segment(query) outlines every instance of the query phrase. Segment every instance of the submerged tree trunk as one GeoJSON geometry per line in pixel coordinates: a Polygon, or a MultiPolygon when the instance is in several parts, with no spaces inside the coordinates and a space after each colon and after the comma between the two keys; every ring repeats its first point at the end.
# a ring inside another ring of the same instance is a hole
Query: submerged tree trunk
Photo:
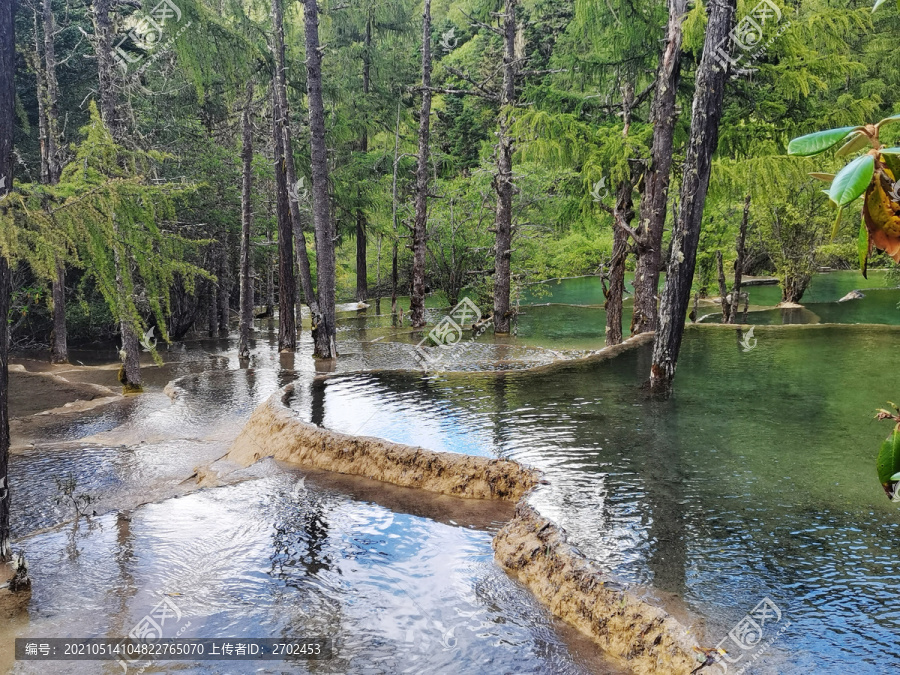
{"type": "MultiPolygon", "coordinates": [[[[10,304],[10,273],[8,260],[0,253],[0,562],[11,561],[10,528],[10,492],[8,478],[10,435],[8,405],[8,359],[9,337],[8,317],[10,304]]],[[[0,201],[8,194],[12,187],[13,177],[13,131],[15,88],[14,82],[15,62],[14,21],[16,0],[0,2],[0,201]]]]}
{"type": "Polygon", "coordinates": [[[313,317],[314,356],[323,359],[337,358],[335,312],[336,293],[335,242],[334,224],[331,218],[323,96],[322,91],[322,53],[319,41],[317,0],[304,0],[304,11],[308,100],[310,132],[312,183],[313,217],[316,243],[319,315],[313,317]]]}
{"type": "Polygon", "coordinates": [[[293,187],[287,174],[288,160],[293,164],[292,150],[289,140],[289,113],[285,89],[282,85],[285,77],[282,0],[272,0],[272,9],[275,40],[275,71],[273,77],[273,143],[275,148],[276,198],[276,207],[278,227],[279,291],[278,295],[279,307],[279,351],[292,351],[296,349],[297,335],[295,319],[296,287],[294,268],[293,231],[294,227],[290,191],[293,187]]]}
{"type": "Polygon", "coordinates": [[[125,393],[139,393],[143,391],[140,367],[140,344],[135,324],[136,320],[128,296],[128,289],[134,285],[126,282],[126,277],[131,278],[128,252],[124,249],[116,217],[114,213],[112,219],[114,240],[113,245],[113,252],[117,298],[117,318],[119,322],[122,342],[120,352],[122,363],[117,376],[125,393]]]}
{"type": "Polygon", "coordinates": [[[432,102],[431,81],[432,62],[431,51],[431,0],[425,0],[423,16],[422,75],[422,99],[419,122],[418,147],[418,158],[416,176],[415,219],[414,218],[412,248],[413,256],[412,285],[410,303],[410,319],[413,327],[421,327],[425,325],[424,308],[427,211],[428,203],[428,168],[431,106],[432,102]]]}
{"type": "Polygon", "coordinates": [[[399,152],[400,120],[400,104],[398,103],[393,167],[392,190],[392,224],[393,228],[392,247],[391,286],[391,313],[393,317],[397,312],[398,259],[398,249],[397,245],[398,229],[398,174],[399,152]]]}
{"type": "Polygon", "coordinates": [[[53,332],[51,348],[51,362],[59,364],[68,363],[67,336],[65,300],[65,265],[57,259],[56,266],[56,276],[52,283],[53,317],[53,332]]]}
{"type": "Polygon", "coordinates": [[[628,180],[624,181],[618,185],[615,207],[612,212],[613,220],[613,248],[609,272],[610,284],[606,296],[607,323],[606,328],[606,346],[621,344],[623,338],[623,329],[622,324],[625,281],[625,267],[628,249],[628,229],[634,217],[633,194],[635,176],[628,180]]]}
{"type": "MultiPolygon", "coordinates": [[[[207,288],[208,292],[207,315],[207,336],[215,339],[218,335],[218,289],[217,282],[209,280],[207,288]]],[[[215,265],[213,260],[211,266],[215,265]]]]}
{"type": "Polygon", "coordinates": [[[731,307],[730,296],[728,295],[722,255],[721,250],[716,250],[716,258],[718,278],[718,282],[722,315],[721,323],[731,323],[730,318],[731,307]]]}
{"type": "Polygon", "coordinates": [[[743,215],[736,246],[737,255],[734,268],[734,281],[732,293],[731,311],[729,318],[729,323],[735,324],[741,294],[742,276],[745,254],[745,243],[750,211],[751,196],[748,194],[745,199],[743,215]]]}
{"type": "Polygon", "coordinates": [[[721,63],[718,48],[726,39],[734,24],[736,0],[709,0],[709,17],[702,58],[698,69],[692,113],[691,133],[684,165],[681,193],[681,208],[672,234],[672,250],[667,269],[667,276],[661,302],[659,328],[655,337],[650,378],[651,391],[667,395],[671,389],[684,330],[685,317],[688,308],[704,207],[709,181],[712,156],[717,146],[728,68],[721,63]]]}
{"type": "Polygon", "coordinates": [[[278,242],[278,304],[279,322],[278,345],[279,351],[292,351],[296,349],[295,300],[296,291],[293,270],[293,231],[290,211],[287,180],[285,172],[285,155],[281,140],[278,118],[283,114],[276,101],[274,106],[273,135],[275,151],[276,207],[278,242]]]}
{"type": "Polygon", "coordinates": [[[786,303],[799,304],[801,299],[807,288],[811,279],[811,274],[803,273],[792,275],[786,275],[782,283],[782,295],[781,302],[786,303]]]}
{"type": "Polygon", "coordinates": [[[218,312],[219,328],[219,337],[228,337],[230,329],[231,274],[231,270],[228,258],[228,235],[227,231],[223,235],[223,241],[220,248],[219,267],[218,275],[219,279],[219,308],[218,312]]]}
{"type": "MultiPolygon", "coordinates": [[[[367,273],[367,218],[362,209],[358,208],[356,212],[356,258],[357,266],[356,277],[357,283],[356,296],[357,302],[365,302],[368,298],[367,273]]],[[[363,96],[367,99],[370,91],[372,23],[371,16],[367,16],[364,40],[364,49],[362,57],[363,63],[363,96]]],[[[368,129],[364,127],[359,142],[359,150],[363,153],[368,153],[368,129]]]]}
{"type": "Polygon", "coordinates": [[[631,326],[632,335],[657,330],[657,296],[662,257],[662,245],[672,161],[674,130],[677,119],[676,98],[680,69],[681,46],[683,37],[682,23],[687,11],[687,0],[669,0],[669,15],[665,46],[661,54],[657,72],[656,87],[650,119],[654,129],[650,163],[644,179],[645,187],[641,198],[637,248],[638,252],[634,283],[634,311],[631,326]]]}
{"type": "Polygon", "coordinates": [[[495,333],[506,334],[510,332],[511,314],[510,303],[512,236],[512,202],[514,189],[512,170],[513,140],[508,130],[512,122],[508,107],[514,104],[517,67],[515,50],[516,32],[515,8],[518,0],[505,0],[503,19],[504,54],[503,59],[503,80],[500,98],[499,134],[497,152],[497,171],[494,181],[497,198],[495,222],[495,254],[493,300],[493,317],[495,333]]]}
{"type": "MultiPolygon", "coordinates": [[[[7,259],[0,255],[0,562],[6,562],[11,559],[10,536],[10,493],[8,481],[8,469],[10,438],[8,407],[8,348],[9,338],[8,321],[10,293],[10,274],[7,259]]],[[[8,30],[11,39],[12,31],[12,20],[4,15],[11,9],[0,7],[0,36],[3,30],[8,30]]],[[[2,141],[4,133],[0,133],[0,159],[3,169],[11,168],[11,163],[2,153],[9,150],[2,141]]],[[[12,121],[12,107],[8,108],[4,105],[0,112],[0,119],[8,113],[12,121]]],[[[12,64],[4,61],[4,55],[0,55],[0,68],[12,64]]],[[[0,94],[0,103],[6,103],[3,99],[7,92],[3,90],[0,94]]],[[[10,131],[4,122],[0,122],[3,132],[10,131]]],[[[6,90],[3,74],[0,74],[0,82],[6,90]]],[[[3,177],[11,177],[11,171],[3,171],[3,177]]],[[[6,51],[6,44],[1,44],[0,48],[6,51]]]]}
{"type": "MultiPolygon", "coordinates": [[[[272,0],[272,5],[274,30],[276,71],[273,83],[276,107],[278,111],[276,122],[278,133],[275,143],[280,145],[283,158],[283,168],[287,193],[287,201],[293,234],[295,251],[304,298],[310,309],[314,322],[319,313],[319,309],[311,274],[311,271],[299,201],[299,188],[294,159],[290,121],[290,110],[287,98],[285,52],[283,25],[282,0],[272,0]]],[[[293,281],[295,302],[298,295],[295,281],[293,281]]],[[[299,331],[299,322],[295,326],[295,331],[299,331]]]]}
{"type": "Polygon", "coordinates": [[[242,115],[242,191],[241,214],[240,279],[240,299],[239,342],[238,353],[240,358],[248,358],[250,354],[249,343],[253,318],[253,291],[251,274],[252,172],[253,145],[252,140],[252,121],[251,117],[253,93],[253,85],[251,81],[247,86],[247,96],[242,115]]]}

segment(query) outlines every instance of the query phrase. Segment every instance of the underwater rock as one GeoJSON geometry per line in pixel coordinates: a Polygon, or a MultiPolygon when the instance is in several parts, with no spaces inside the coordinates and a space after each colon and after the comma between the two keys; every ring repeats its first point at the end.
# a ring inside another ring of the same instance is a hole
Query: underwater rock
{"type": "Polygon", "coordinates": [[[845,302],[851,300],[863,299],[866,295],[859,290],[853,290],[837,301],[840,302],[845,302]]]}

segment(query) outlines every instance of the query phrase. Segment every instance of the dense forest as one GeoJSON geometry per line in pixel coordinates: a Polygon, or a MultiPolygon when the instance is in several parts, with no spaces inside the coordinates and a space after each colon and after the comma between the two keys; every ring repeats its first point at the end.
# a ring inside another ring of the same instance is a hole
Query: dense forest
{"type": "MultiPolygon", "coordinates": [[[[127,391],[141,391],[140,352],[197,333],[218,337],[238,330],[241,356],[248,356],[253,317],[279,317],[279,349],[295,350],[299,331],[311,329],[318,359],[341,358],[335,322],[336,303],[357,302],[388,308],[398,324],[424,328],[427,296],[448,307],[469,296],[499,334],[515,333],[517,301],[529,283],[556,277],[599,275],[605,279],[608,345],[638,333],[658,330],[652,377],[667,386],[674,374],[683,321],[693,297],[721,296],[724,317],[737,314],[742,275],[773,275],[779,279],[784,303],[798,303],[818,268],[851,268],[858,264],[859,210],[833,208],[821,180],[861,147],[853,142],[826,158],[787,153],[790,139],[828,128],[850,129],[891,116],[900,72],[894,41],[900,18],[892,6],[873,13],[872,0],[693,0],[302,0],[21,0],[3,9],[0,109],[0,194],[0,283],[9,286],[8,305],[0,304],[11,350],[49,349],[55,362],[66,362],[70,345],[115,341],[123,361],[119,378],[127,391]],[[623,327],[622,302],[634,298],[634,319],[623,327]]],[[[886,125],[880,142],[890,146],[898,131],[886,125]]],[[[870,267],[887,261],[874,253],[870,267]]]]}

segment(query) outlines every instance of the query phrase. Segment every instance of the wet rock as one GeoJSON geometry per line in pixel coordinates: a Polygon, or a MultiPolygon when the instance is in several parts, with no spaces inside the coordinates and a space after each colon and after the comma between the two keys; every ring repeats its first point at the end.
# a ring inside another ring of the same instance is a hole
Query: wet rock
{"type": "Polygon", "coordinates": [[[660,608],[643,601],[631,593],[609,584],[599,568],[568,543],[564,531],[524,502],[519,502],[515,517],[500,530],[492,542],[496,560],[513,576],[523,583],[555,614],[589,636],[607,653],[621,660],[636,674],[652,673],[689,674],[699,666],[698,656],[703,653],[686,628],[660,608]]]}
{"type": "Polygon", "coordinates": [[[840,302],[845,302],[847,301],[861,299],[866,295],[859,290],[853,290],[837,301],[840,302]]]}

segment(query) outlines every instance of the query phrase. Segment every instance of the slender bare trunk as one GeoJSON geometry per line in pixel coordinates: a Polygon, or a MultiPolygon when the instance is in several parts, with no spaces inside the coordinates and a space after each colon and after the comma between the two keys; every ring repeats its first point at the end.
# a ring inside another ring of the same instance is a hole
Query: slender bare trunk
{"type": "Polygon", "coordinates": [[[742,278],[742,274],[745,256],[745,241],[748,224],[751,199],[749,193],[745,199],[742,220],[736,246],[737,255],[734,270],[734,281],[732,293],[731,311],[729,317],[729,323],[735,323],[738,310],[741,292],[742,278]]]}
{"type": "Polygon", "coordinates": [[[51,184],[49,160],[49,143],[46,105],[48,100],[46,84],[47,80],[43,63],[42,48],[43,43],[37,9],[33,8],[34,51],[29,60],[36,79],[36,95],[38,111],[38,136],[41,162],[40,175],[41,184],[51,184]]]}
{"type": "Polygon", "coordinates": [[[46,85],[47,149],[47,154],[49,174],[49,183],[55,185],[59,180],[62,167],[62,146],[61,129],[59,119],[59,87],[56,72],[57,64],[55,54],[55,46],[54,39],[56,28],[50,0],[42,0],[43,33],[44,41],[44,56],[46,85]]]}
{"type": "Polygon", "coordinates": [[[629,180],[622,181],[617,188],[616,204],[613,210],[613,248],[609,276],[609,287],[606,293],[607,324],[606,329],[606,345],[610,346],[620,344],[623,339],[623,329],[622,324],[625,281],[625,269],[628,250],[628,234],[627,229],[634,217],[633,198],[632,196],[636,177],[632,176],[629,180]]]}
{"type": "Polygon", "coordinates": [[[684,330],[685,316],[689,302],[704,207],[709,181],[712,156],[717,146],[728,68],[719,61],[717,49],[727,37],[734,24],[736,0],[709,0],[709,19],[702,58],[698,69],[692,114],[691,132],[684,167],[681,191],[681,208],[672,234],[672,250],[667,269],[667,276],[661,303],[659,328],[655,337],[650,381],[652,391],[667,395],[671,389],[684,330]]]}
{"type": "Polygon", "coordinates": [[[414,221],[412,246],[413,256],[412,285],[410,303],[410,318],[412,326],[417,328],[425,325],[424,307],[425,295],[425,270],[428,197],[428,168],[430,133],[430,121],[432,100],[431,83],[432,64],[431,47],[431,0],[425,0],[423,15],[422,74],[422,98],[419,121],[418,148],[418,157],[416,175],[415,217],[414,221]]]}
{"type": "Polygon", "coordinates": [[[716,258],[718,278],[718,282],[722,315],[721,323],[731,323],[730,316],[731,305],[729,301],[730,297],[728,295],[722,255],[721,250],[716,250],[716,258]]]}
{"type": "Polygon", "coordinates": [[[242,189],[240,265],[240,292],[239,357],[248,358],[250,354],[249,343],[253,319],[253,291],[251,273],[252,185],[252,163],[253,153],[252,130],[252,111],[253,85],[251,81],[247,86],[246,100],[242,115],[242,189]]]}
{"type": "Polygon", "coordinates": [[[336,277],[334,244],[335,235],[331,212],[325,131],[324,104],[322,90],[322,53],[319,42],[318,23],[318,9],[316,0],[304,0],[307,83],[311,153],[313,215],[316,243],[318,295],[318,313],[313,318],[314,355],[321,359],[337,358],[335,312],[336,277]]]}
{"type": "Polygon", "coordinates": [[[676,98],[680,69],[680,59],[683,34],[682,23],[687,10],[687,0],[669,0],[669,15],[665,46],[661,54],[657,72],[655,95],[651,109],[651,123],[654,129],[650,165],[645,176],[645,185],[640,204],[640,223],[638,231],[638,255],[634,284],[634,310],[631,327],[632,335],[655,330],[657,325],[657,296],[662,257],[662,245],[672,161],[674,130],[677,119],[676,98]]]}
{"type": "Polygon", "coordinates": [[[278,121],[282,113],[276,99],[273,109],[273,143],[275,151],[276,201],[278,244],[277,250],[278,258],[278,297],[279,329],[278,346],[280,351],[292,351],[296,349],[295,298],[296,291],[293,273],[293,230],[290,212],[287,179],[285,171],[285,155],[278,121]]]}
{"type": "Polygon", "coordinates": [[[500,97],[499,134],[497,153],[497,173],[494,179],[497,201],[495,221],[495,255],[493,301],[493,316],[495,333],[506,334],[510,332],[511,316],[510,304],[512,237],[512,203],[514,190],[512,170],[513,140],[508,130],[512,122],[509,107],[514,105],[517,64],[515,51],[516,29],[515,8],[518,0],[505,0],[503,19],[504,51],[503,62],[503,83],[500,97]]]}
{"type": "Polygon", "coordinates": [[[113,38],[113,28],[111,15],[113,0],[92,0],[91,6],[94,29],[94,49],[97,62],[101,117],[115,140],[121,142],[124,131],[124,124],[119,115],[117,93],[119,86],[112,46],[113,38]]]}
{"type": "MultiPolygon", "coordinates": [[[[367,219],[363,209],[357,209],[356,216],[356,235],[357,283],[356,298],[358,302],[365,302],[368,298],[367,275],[367,219]]],[[[362,57],[363,65],[363,95],[366,100],[370,92],[371,62],[372,16],[367,16],[366,27],[364,39],[364,49],[362,57]]],[[[366,125],[366,119],[359,143],[359,150],[363,153],[368,153],[368,135],[366,125]]]]}
{"type": "Polygon", "coordinates": [[[68,363],[67,334],[65,300],[65,265],[57,258],[56,267],[56,276],[52,283],[53,317],[53,332],[51,348],[51,363],[68,363]]]}
{"type": "Polygon", "coordinates": [[[391,290],[391,314],[396,316],[397,310],[398,261],[398,250],[397,246],[398,228],[398,174],[399,152],[400,122],[400,103],[398,103],[397,117],[395,135],[394,159],[393,166],[392,191],[392,224],[393,228],[392,247],[391,290]]]}
{"type": "MultiPolygon", "coordinates": [[[[8,377],[8,359],[9,337],[8,318],[10,303],[10,273],[8,260],[0,254],[0,562],[8,562],[11,558],[10,531],[10,488],[8,480],[8,471],[10,440],[8,401],[9,382],[8,377]]],[[[14,82],[15,64],[15,53],[14,30],[15,0],[0,3],[0,187],[0,200],[11,190],[13,179],[13,131],[15,88],[14,82]]]]}
{"type": "Polygon", "coordinates": [[[223,240],[219,249],[219,265],[217,275],[219,279],[219,309],[218,313],[219,325],[219,337],[228,337],[230,330],[231,275],[231,270],[229,264],[228,253],[229,247],[227,230],[223,234],[223,240]]]}
{"type": "MultiPolygon", "coordinates": [[[[207,324],[207,336],[215,339],[218,335],[218,289],[217,282],[209,281],[208,284],[207,324]]],[[[212,261],[211,265],[215,270],[215,261],[212,261]]]]}
{"type": "Polygon", "coordinates": [[[113,247],[116,289],[118,295],[117,310],[122,342],[120,352],[122,363],[118,374],[118,378],[123,387],[125,393],[138,393],[143,391],[140,367],[140,344],[135,324],[136,320],[129,303],[126,290],[131,284],[126,285],[125,280],[126,276],[130,277],[129,265],[128,261],[129,257],[122,241],[116,217],[113,214],[113,232],[114,236],[113,247]]]}
{"type": "MultiPolygon", "coordinates": [[[[311,269],[300,208],[298,182],[294,160],[290,122],[290,110],[287,98],[285,52],[283,22],[282,0],[272,0],[276,69],[273,84],[275,97],[277,136],[275,143],[280,145],[287,195],[286,199],[292,228],[301,285],[304,297],[314,318],[320,313],[311,274],[311,269]]],[[[294,295],[296,299],[296,282],[293,280],[294,295]]],[[[298,323],[294,329],[300,329],[298,323]]]]}

